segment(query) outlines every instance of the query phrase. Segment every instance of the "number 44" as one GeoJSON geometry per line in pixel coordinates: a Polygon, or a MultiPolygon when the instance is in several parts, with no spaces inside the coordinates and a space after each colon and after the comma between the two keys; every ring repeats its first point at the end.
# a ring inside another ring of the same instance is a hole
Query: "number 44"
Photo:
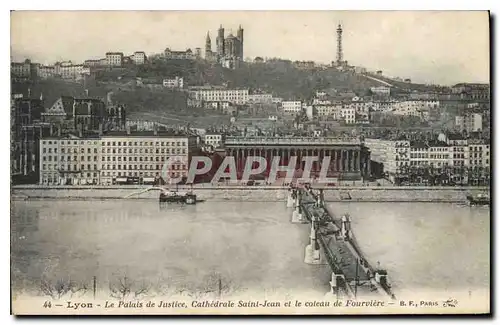
{"type": "Polygon", "coordinates": [[[45,301],[43,305],[44,308],[51,308],[51,302],[49,301],[45,301]]]}

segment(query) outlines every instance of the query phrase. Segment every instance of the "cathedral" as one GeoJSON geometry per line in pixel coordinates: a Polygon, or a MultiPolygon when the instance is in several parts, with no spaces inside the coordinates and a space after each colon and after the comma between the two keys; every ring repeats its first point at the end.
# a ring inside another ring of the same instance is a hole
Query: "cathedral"
{"type": "Polygon", "coordinates": [[[234,36],[231,32],[226,38],[224,34],[224,29],[221,25],[218,31],[216,42],[216,52],[212,51],[211,41],[209,33],[207,32],[205,48],[205,59],[208,61],[217,62],[228,68],[233,69],[237,67],[239,61],[243,61],[243,29],[239,26],[236,36],[234,36]]]}

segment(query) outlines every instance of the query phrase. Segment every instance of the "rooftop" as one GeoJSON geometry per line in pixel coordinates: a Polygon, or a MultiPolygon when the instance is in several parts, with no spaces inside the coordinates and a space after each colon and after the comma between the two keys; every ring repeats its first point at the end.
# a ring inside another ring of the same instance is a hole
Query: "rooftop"
{"type": "Polygon", "coordinates": [[[429,141],[428,144],[429,147],[449,147],[449,146],[446,142],[435,140],[431,141],[429,141]]]}
{"type": "Polygon", "coordinates": [[[156,135],[154,131],[130,131],[132,132],[128,133],[125,131],[108,131],[101,136],[104,137],[182,137],[186,138],[190,136],[192,136],[185,133],[173,131],[158,131],[157,130],[156,135]]]}
{"type": "Polygon", "coordinates": [[[427,143],[426,143],[422,141],[410,141],[410,147],[412,148],[416,148],[423,149],[428,148],[428,147],[427,143]]]}

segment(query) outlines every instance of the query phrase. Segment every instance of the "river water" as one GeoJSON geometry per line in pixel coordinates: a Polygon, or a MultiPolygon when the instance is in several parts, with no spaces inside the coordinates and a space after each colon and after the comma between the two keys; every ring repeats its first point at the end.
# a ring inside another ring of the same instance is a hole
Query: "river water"
{"type": "MultiPolygon", "coordinates": [[[[136,285],[147,283],[149,290],[163,293],[167,291],[210,291],[219,286],[228,292],[286,292],[291,294],[307,292],[321,294],[328,291],[330,274],[327,266],[313,266],[304,264],[304,250],[309,234],[308,225],[290,224],[290,211],[283,202],[206,202],[193,206],[175,206],[160,208],[155,200],[50,201],[16,201],[12,202],[11,233],[11,270],[14,290],[36,293],[40,288],[40,280],[56,282],[60,279],[68,279],[80,283],[92,283],[95,276],[98,291],[105,292],[120,278],[127,277],[136,285]]],[[[329,208],[336,214],[349,212],[358,242],[369,261],[388,270],[394,293],[417,290],[485,290],[489,289],[490,223],[489,209],[479,207],[471,208],[454,204],[430,203],[330,203],[329,208]]]]}

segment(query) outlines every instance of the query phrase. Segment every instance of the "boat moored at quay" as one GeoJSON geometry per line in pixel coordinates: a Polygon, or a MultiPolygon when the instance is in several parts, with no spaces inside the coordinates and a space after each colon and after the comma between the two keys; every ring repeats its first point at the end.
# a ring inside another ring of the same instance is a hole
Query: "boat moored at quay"
{"type": "Polygon", "coordinates": [[[198,202],[195,194],[191,192],[179,192],[167,190],[165,190],[160,193],[159,198],[159,202],[162,203],[175,203],[188,204],[190,205],[195,204],[198,202]]]}
{"type": "Polygon", "coordinates": [[[466,197],[467,198],[467,202],[469,206],[477,206],[490,205],[490,197],[488,194],[484,194],[480,193],[481,194],[473,195],[471,194],[466,197]]]}

